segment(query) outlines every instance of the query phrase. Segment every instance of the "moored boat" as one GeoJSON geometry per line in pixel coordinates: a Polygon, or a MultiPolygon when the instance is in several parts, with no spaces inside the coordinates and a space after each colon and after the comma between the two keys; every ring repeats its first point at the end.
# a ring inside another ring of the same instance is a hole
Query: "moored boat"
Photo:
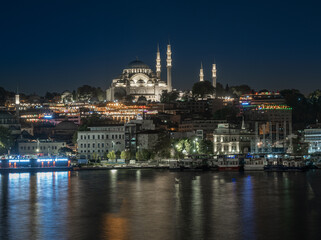
{"type": "Polygon", "coordinates": [[[244,170],[247,171],[262,171],[264,170],[264,166],[267,165],[267,162],[265,158],[263,157],[259,157],[261,158],[245,158],[244,163],[244,170]]]}
{"type": "Polygon", "coordinates": [[[243,170],[243,167],[239,158],[234,156],[232,157],[228,156],[230,157],[219,157],[217,162],[218,170],[221,171],[238,171],[243,170]]]}

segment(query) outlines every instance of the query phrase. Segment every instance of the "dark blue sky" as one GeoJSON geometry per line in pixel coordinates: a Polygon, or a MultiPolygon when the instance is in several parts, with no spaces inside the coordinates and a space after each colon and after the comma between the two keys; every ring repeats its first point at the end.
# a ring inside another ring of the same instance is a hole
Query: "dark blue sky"
{"type": "Polygon", "coordinates": [[[0,6],[0,85],[13,91],[18,83],[21,91],[29,93],[34,92],[43,94],[47,91],[55,91],[72,90],[84,84],[99,86],[105,89],[110,85],[112,79],[120,74],[125,66],[137,57],[155,69],[156,44],[160,43],[163,71],[162,77],[166,77],[165,58],[166,45],[169,38],[172,45],[173,57],[173,84],[175,88],[184,89],[191,88],[194,82],[198,80],[199,69],[201,60],[205,69],[205,79],[210,80],[210,69],[214,59],[217,65],[219,82],[231,85],[247,84],[258,90],[264,88],[274,90],[286,88],[297,88],[306,93],[321,87],[321,3],[304,1],[166,1],[61,1],[7,1],[0,6]]]}

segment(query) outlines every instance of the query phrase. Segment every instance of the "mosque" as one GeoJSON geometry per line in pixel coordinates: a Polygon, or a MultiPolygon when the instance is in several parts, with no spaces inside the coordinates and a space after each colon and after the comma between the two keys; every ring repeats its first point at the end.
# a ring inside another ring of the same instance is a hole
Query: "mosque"
{"type": "MultiPolygon", "coordinates": [[[[167,82],[163,81],[161,77],[161,61],[159,47],[157,48],[156,61],[156,75],[153,71],[148,65],[141,61],[137,60],[130,62],[127,68],[124,69],[121,75],[117,78],[112,80],[111,86],[106,90],[106,101],[112,101],[128,96],[132,96],[132,98],[136,100],[142,96],[149,100],[153,102],[159,102],[162,94],[164,90],[171,92],[172,90],[172,78],[171,74],[172,64],[172,56],[171,46],[169,43],[167,46],[167,57],[166,61],[167,73],[167,82]]],[[[216,66],[217,65],[213,64],[212,72],[213,86],[216,87],[216,66]]],[[[203,67],[201,65],[200,76],[200,81],[204,81],[203,67]]]]}
{"type": "Polygon", "coordinates": [[[169,43],[167,46],[167,83],[161,79],[161,61],[159,48],[157,49],[156,64],[156,75],[153,71],[148,65],[141,61],[137,60],[130,62],[127,68],[123,70],[123,71],[119,78],[113,79],[112,83],[110,87],[106,92],[107,101],[113,101],[118,98],[130,95],[137,100],[141,96],[145,97],[147,100],[156,101],[160,101],[161,94],[165,90],[171,93],[172,89],[171,70],[172,66],[171,51],[171,46],[169,43]]]}

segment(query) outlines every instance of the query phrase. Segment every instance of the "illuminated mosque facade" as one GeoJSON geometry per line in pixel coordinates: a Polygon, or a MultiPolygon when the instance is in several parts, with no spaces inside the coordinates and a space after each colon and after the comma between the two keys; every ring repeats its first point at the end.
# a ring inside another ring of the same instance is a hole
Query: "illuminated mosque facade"
{"type": "Polygon", "coordinates": [[[171,71],[172,65],[171,50],[171,46],[169,43],[167,46],[167,57],[166,61],[167,71],[167,80],[166,82],[161,79],[161,61],[159,47],[157,48],[156,63],[156,73],[146,64],[144,62],[137,60],[130,62],[127,68],[125,68],[119,78],[113,79],[111,86],[107,89],[106,94],[107,101],[113,101],[122,97],[130,95],[136,100],[142,96],[151,101],[160,101],[160,97],[164,90],[171,92],[172,90],[172,82],[171,71]]]}
{"type": "MultiPolygon", "coordinates": [[[[172,55],[171,46],[169,43],[167,46],[167,56],[166,60],[167,76],[167,81],[162,80],[161,75],[161,61],[159,47],[157,48],[156,61],[156,73],[146,64],[144,62],[137,60],[130,62],[119,77],[112,80],[111,86],[106,90],[106,101],[113,101],[121,99],[127,96],[131,96],[133,100],[137,101],[140,96],[145,97],[147,101],[159,102],[163,91],[172,92],[172,76],[171,72],[172,68],[172,55]]],[[[212,84],[216,89],[216,64],[212,64],[212,84]]],[[[199,75],[201,83],[204,80],[203,67],[201,63],[200,75],[199,75]]]]}

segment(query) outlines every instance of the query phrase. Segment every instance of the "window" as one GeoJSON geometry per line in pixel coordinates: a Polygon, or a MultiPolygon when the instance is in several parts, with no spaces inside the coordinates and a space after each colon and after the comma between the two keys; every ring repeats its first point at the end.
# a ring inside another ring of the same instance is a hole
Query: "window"
{"type": "Polygon", "coordinates": [[[28,145],[28,150],[30,150],[30,147],[28,145]]]}
{"type": "Polygon", "coordinates": [[[88,142],[88,148],[90,148],[90,144],[88,142]]]}
{"type": "Polygon", "coordinates": [[[84,136],[84,139],[86,139],[86,136],[84,136]]]}
{"type": "Polygon", "coordinates": [[[92,139],[95,139],[95,135],[94,136],[93,134],[92,139]]]}
{"type": "Polygon", "coordinates": [[[99,138],[97,139],[100,139],[100,135],[96,136],[99,138]]]}
{"type": "Polygon", "coordinates": [[[81,149],[83,146],[83,144],[80,144],[81,149]]]}
{"type": "Polygon", "coordinates": [[[95,143],[94,144],[93,142],[92,147],[95,148],[95,143]]]}
{"type": "Polygon", "coordinates": [[[112,135],[112,139],[114,139],[114,135],[112,135]]]}
{"type": "Polygon", "coordinates": [[[80,138],[83,139],[83,135],[81,135],[80,138]]]}
{"type": "Polygon", "coordinates": [[[104,147],[104,143],[102,143],[102,149],[104,147]]]}
{"type": "Polygon", "coordinates": [[[119,134],[119,139],[121,139],[121,134],[119,134]]]}
{"type": "Polygon", "coordinates": [[[106,135],[106,139],[108,139],[108,136],[110,135],[106,135]]]}
{"type": "Polygon", "coordinates": [[[104,135],[102,135],[101,138],[104,139],[104,135]]]}
{"type": "Polygon", "coordinates": [[[100,148],[100,143],[98,143],[98,148],[100,148]]]}
{"type": "Polygon", "coordinates": [[[90,139],[90,135],[88,135],[88,139],[90,139]]]}

